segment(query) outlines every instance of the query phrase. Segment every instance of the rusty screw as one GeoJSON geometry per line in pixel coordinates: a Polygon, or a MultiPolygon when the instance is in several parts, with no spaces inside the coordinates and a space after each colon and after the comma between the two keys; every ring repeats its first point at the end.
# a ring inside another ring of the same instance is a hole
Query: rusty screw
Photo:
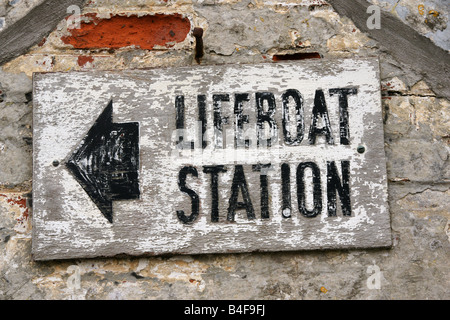
{"type": "Polygon", "coordinates": [[[202,58],[204,54],[203,41],[202,37],[203,35],[203,29],[198,27],[195,27],[193,31],[193,35],[196,39],[195,55],[195,59],[198,64],[200,64],[200,58],[202,58]]]}

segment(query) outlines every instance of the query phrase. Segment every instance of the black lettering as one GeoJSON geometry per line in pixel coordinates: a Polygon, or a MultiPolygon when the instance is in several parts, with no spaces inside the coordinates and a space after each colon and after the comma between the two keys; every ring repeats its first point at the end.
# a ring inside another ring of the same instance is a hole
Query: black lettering
{"type": "Polygon", "coordinates": [[[198,108],[198,121],[201,122],[201,136],[199,140],[200,141],[202,141],[202,147],[204,150],[207,146],[207,143],[205,135],[207,129],[206,108],[206,96],[204,95],[199,95],[197,96],[198,108]]]}
{"type": "Polygon", "coordinates": [[[350,190],[349,179],[350,165],[350,161],[341,161],[342,179],[342,184],[338,173],[336,165],[334,161],[330,162],[327,162],[327,200],[328,216],[336,216],[337,203],[336,194],[336,189],[338,192],[341,204],[342,212],[344,216],[351,216],[350,190]]]}
{"type": "Polygon", "coordinates": [[[284,162],[281,166],[281,170],[282,192],[282,217],[287,218],[291,217],[291,212],[292,210],[291,205],[291,201],[290,174],[290,168],[289,164],[285,163],[284,162]]]}
{"type": "Polygon", "coordinates": [[[249,122],[248,115],[242,115],[243,109],[243,101],[250,101],[249,94],[245,93],[241,94],[235,94],[234,114],[235,114],[235,148],[244,147],[249,147],[249,139],[243,139],[243,130],[244,132],[243,125],[249,122]]]}
{"type": "MultiPolygon", "coordinates": [[[[185,110],[184,95],[178,95],[175,100],[176,116],[176,129],[181,131],[178,131],[178,140],[176,143],[177,147],[181,149],[194,149],[195,145],[194,141],[184,141],[185,117],[185,110]]],[[[206,140],[204,139],[204,135],[206,131],[207,120],[206,119],[206,95],[197,95],[198,111],[198,121],[201,122],[201,136],[198,137],[198,141],[202,141],[202,149],[206,148],[207,144],[206,140]]]]}
{"type": "Polygon", "coordinates": [[[198,177],[198,173],[196,168],[191,166],[186,166],[181,169],[179,173],[178,180],[178,184],[181,191],[188,194],[191,199],[191,206],[192,210],[191,215],[187,216],[185,215],[184,211],[180,210],[176,211],[178,219],[184,223],[189,224],[194,222],[198,216],[199,212],[199,196],[193,190],[186,187],[186,178],[188,174],[198,177]]]}
{"type": "Polygon", "coordinates": [[[270,147],[272,144],[272,139],[277,137],[277,125],[274,119],[274,116],[276,107],[275,98],[273,94],[269,92],[257,92],[256,95],[257,119],[257,138],[258,146],[265,146],[270,147]],[[264,130],[264,122],[268,123],[270,130],[270,137],[266,139],[262,138],[264,130]],[[268,110],[264,112],[264,101],[267,101],[268,106],[268,110]]]}
{"type": "Polygon", "coordinates": [[[348,109],[348,101],[347,96],[350,95],[357,94],[357,88],[335,88],[329,90],[330,96],[337,94],[339,98],[339,104],[340,126],[340,145],[350,145],[349,139],[350,139],[349,127],[349,123],[348,118],[349,120],[348,109]]]}
{"type": "Polygon", "coordinates": [[[213,97],[214,120],[215,145],[216,148],[223,148],[223,124],[227,124],[228,122],[228,117],[224,117],[222,116],[221,107],[221,102],[224,101],[229,101],[229,95],[227,94],[214,94],[213,97]]]}
{"type": "Polygon", "coordinates": [[[298,205],[300,213],[306,217],[310,218],[315,217],[321,213],[322,209],[322,201],[321,186],[320,171],[317,165],[313,162],[304,162],[300,163],[297,169],[297,191],[298,205]],[[306,197],[305,192],[304,173],[306,168],[310,168],[312,170],[313,192],[313,203],[314,207],[313,210],[308,210],[306,207],[306,197]]]}
{"type": "Polygon", "coordinates": [[[282,119],[284,139],[285,143],[289,145],[299,145],[303,139],[304,133],[304,125],[303,102],[303,98],[299,91],[294,89],[290,89],[283,93],[282,98],[282,119]],[[296,113],[297,133],[296,138],[292,139],[289,127],[290,120],[289,117],[289,98],[293,98],[295,105],[296,113]]]}
{"type": "Polygon", "coordinates": [[[315,91],[314,106],[312,112],[312,120],[310,129],[309,134],[309,144],[315,144],[317,134],[318,135],[325,135],[327,144],[334,144],[330,122],[324,95],[323,91],[319,89],[315,91]],[[319,116],[323,119],[324,127],[320,128],[317,127],[318,118],[319,116]]]}
{"type": "Polygon", "coordinates": [[[245,209],[247,214],[247,218],[250,220],[255,218],[254,210],[252,204],[244,173],[242,165],[236,165],[233,179],[231,189],[231,196],[229,200],[229,204],[227,218],[228,221],[234,221],[235,213],[236,209],[245,209]],[[238,202],[239,189],[242,192],[243,202],[238,202]]]}
{"type": "Polygon", "coordinates": [[[176,116],[176,129],[179,130],[178,133],[178,140],[176,144],[179,149],[194,149],[194,142],[192,141],[184,141],[184,133],[185,111],[184,96],[182,95],[178,95],[175,100],[176,116]]]}
{"type": "Polygon", "coordinates": [[[253,171],[260,172],[261,172],[260,177],[261,199],[261,218],[264,219],[268,219],[269,217],[269,200],[268,183],[267,172],[270,168],[272,164],[258,164],[252,166],[253,171]]]}
{"type": "Polygon", "coordinates": [[[214,166],[204,166],[203,168],[203,172],[206,173],[210,173],[211,175],[211,196],[212,200],[211,207],[211,222],[218,222],[219,220],[219,208],[218,179],[218,174],[221,172],[227,172],[226,168],[222,165],[218,165],[214,166]]]}

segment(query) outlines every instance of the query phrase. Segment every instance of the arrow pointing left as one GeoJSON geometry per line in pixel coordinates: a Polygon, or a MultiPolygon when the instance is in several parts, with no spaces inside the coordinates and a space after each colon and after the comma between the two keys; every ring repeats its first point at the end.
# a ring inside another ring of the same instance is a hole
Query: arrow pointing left
{"type": "Polygon", "coordinates": [[[138,199],[140,195],[138,171],[139,165],[139,123],[135,122],[125,123],[112,123],[113,104],[111,100],[96,121],[78,147],[66,162],[66,166],[109,222],[113,222],[112,200],[138,199]]]}

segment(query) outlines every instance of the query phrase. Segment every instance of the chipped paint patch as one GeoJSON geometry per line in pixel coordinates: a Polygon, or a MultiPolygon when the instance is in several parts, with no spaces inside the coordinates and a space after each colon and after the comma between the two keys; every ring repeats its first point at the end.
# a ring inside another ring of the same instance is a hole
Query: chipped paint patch
{"type": "Polygon", "coordinates": [[[77,60],[77,62],[80,67],[84,67],[88,63],[92,65],[94,61],[94,57],[90,56],[79,56],[77,60]]]}
{"type": "Polygon", "coordinates": [[[17,194],[0,194],[0,201],[6,202],[6,203],[10,208],[11,212],[14,212],[14,217],[16,221],[16,224],[14,228],[15,231],[20,234],[26,234],[31,231],[31,224],[29,212],[29,208],[27,206],[27,199],[21,195],[17,194]]]}

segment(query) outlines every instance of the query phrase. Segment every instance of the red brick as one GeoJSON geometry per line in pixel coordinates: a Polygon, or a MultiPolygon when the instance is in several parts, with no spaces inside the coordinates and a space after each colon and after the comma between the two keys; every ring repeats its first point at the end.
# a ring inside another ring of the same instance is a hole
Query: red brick
{"type": "Polygon", "coordinates": [[[89,63],[87,62],[93,63],[94,59],[93,57],[89,56],[79,56],[77,60],[78,65],[82,67],[83,66],[87,63],[89,63]]]}
{"type": "Polygon", "coordinates": [[[174,14],[168,15],[162,14],[148,15],[139,17],[136,15],[125,16],[121,15],[115,15],[108,19],[100,19],[94,14],[87,14],[81,17],[80,29],[68,29],[70,34],[61,38],[64,43],[69,44],[78,49],[97,49],[102,48],[117,49],[133,45],[142,49],[152,49],[157,45],[169,47],[176,43],[184,41],[190,30],[191,26],[188,18],[184,18],[179,14],[174,14]]]}

